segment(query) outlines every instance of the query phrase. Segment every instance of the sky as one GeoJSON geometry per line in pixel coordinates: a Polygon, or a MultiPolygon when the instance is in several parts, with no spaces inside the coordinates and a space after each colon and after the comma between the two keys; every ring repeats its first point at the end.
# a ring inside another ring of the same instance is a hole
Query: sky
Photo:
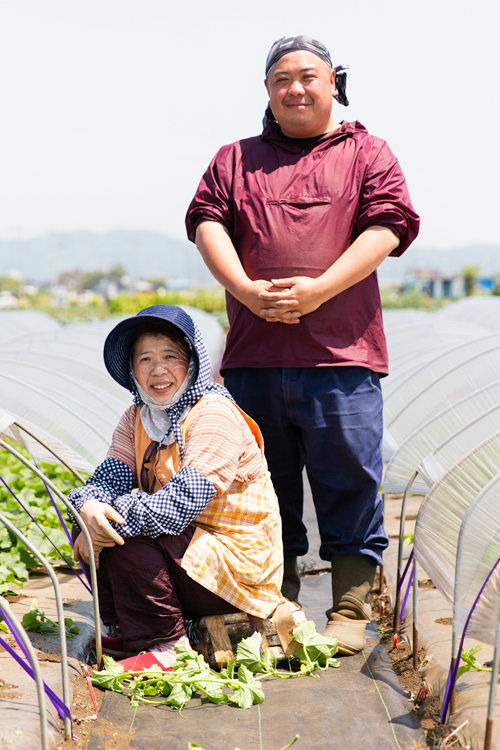
{"type": "Polygon", "coordinates": [[[220,146],[259,133],[267,98],[263,83],[265,58],[272,43],[284,35],[305,33],[328,45],[334,64],[348,64],[348,109],[334,103],[334,119],[360,120],[370,131],[386,140],[402,164],[416,210],[422,215],[420,247],[443,248],[478,243],[499,244],[498,195],[500,113],[498,73],[498,36],[500,5],[496,0],[418,0],[359,0],[350,3],[331,0],[238,3],[233,0],[173,2],[151,0],[0,0],[0,238],[25,237],[71,230],[149,229],[185,240],[184,215],[204,171],[220,146]]]}

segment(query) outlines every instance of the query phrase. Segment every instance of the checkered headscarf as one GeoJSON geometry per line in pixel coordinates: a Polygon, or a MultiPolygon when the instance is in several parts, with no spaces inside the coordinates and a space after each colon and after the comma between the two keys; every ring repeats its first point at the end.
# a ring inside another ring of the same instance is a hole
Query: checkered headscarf
{"type": "MultiPolygon", "coordinates": [[[[210,381],[211,366],[203,339],[197,324],[193,320],[194,330],[194,342],[185,337],[191,351],[191,358],[195,357],[198,362],[197,373],[193,382],[186,390],[176,403],[166,407],[165,411],[170,419],[171,424],[165,436],[166,437],[172,433],[179,447],[180,458],[182,459],[184,452],[181,427],[180,423],[185,411],[196,404],[202,396],[208,393],[218,393],[233,401],[234,400],[228,390],[221,385],[210,381]]],[[[135,405],[140,405],[144,403],[137,389],[132,377],[130,389],[133,393],[135,405]]]]}

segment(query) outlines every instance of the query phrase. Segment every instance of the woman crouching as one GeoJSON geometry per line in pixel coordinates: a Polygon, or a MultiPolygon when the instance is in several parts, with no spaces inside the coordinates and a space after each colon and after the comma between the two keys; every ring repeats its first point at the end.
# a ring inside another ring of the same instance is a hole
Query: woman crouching
{"type": "MultiPolygon", "coordinates": [[[[134,395],[134,404],[124,413],[115,431],[107,457],[83,487],[73,490],[69,497],[88,527],[99,563],[98,582],[102,622],[110,626],[118,623],[123,638],[121,650],[134,653],[148,649],[165,667],[175,659],[174,646],[186,635],[185,620],[241,611],[262,619],[271,616],[283,599],[280,593],[283,559],[279,507],[264,457],[262,436],[256,424],[238,408],[225,388],[209,381],[210,365],[201,334],[191,317],[179,307],[157,304],[118,324],[107,337],[104,349],[105,364],[112,377],[134,395]]],[[[88,562],[87,546],[81,532],[75,542],[75,558],[88,562]]]]}

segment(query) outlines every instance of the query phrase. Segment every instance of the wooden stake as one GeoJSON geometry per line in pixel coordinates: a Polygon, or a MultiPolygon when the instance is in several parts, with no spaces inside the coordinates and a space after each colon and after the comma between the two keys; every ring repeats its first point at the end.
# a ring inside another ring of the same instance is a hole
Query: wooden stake
{"type": "Polygon", "coordinates": [[[399,622],[401,603],[401,590],[400,586],[401,578],[401,572],[398,568],[397,575],[397,591],[395,604],[394,619],[394,632],[398,633],[399,627],[399,622]]]}
{"type": "Polygon", "coordinates": [[[419,647],[418,642],[418,629],[413,622],[413,666],[414,670],[418,670],[418,651],[419,647]]]}
{"type": "Polygon", "coordinates": [[[484,750],[491,750],[492,737],[493,731],[493,719],[487,718],[486,724],[486,728],[484,746],[484,750]]]}
{"type": "MultiPolygon", "coordinates": [[[[456,680],[450,697],[450,701],[449,708],[450,716],[456,712],[456,680]]],[[[451,673],[453,674],[455,667],[456,661],[456,657],[452,657],[451,662],[451,673]]]]}
{"type": "Polygon", "coordinates": [[[210,637],[214,652],[215,659],[218,665],[222,666],[235,657],[234,655],[229,637],[227,632],[223,615],[216,615],[214,616],[205,616],[205,622],[208,633],[210,637]]]}

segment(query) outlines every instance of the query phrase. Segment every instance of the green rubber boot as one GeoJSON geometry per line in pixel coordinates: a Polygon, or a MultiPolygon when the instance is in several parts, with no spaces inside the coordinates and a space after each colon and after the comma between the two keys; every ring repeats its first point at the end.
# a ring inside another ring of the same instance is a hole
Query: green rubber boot
{"type": "Polygon", "coordinates": [[[363,649],[366,645],[365,630],[371,619],[371,608],[369,597],[373,585],[377,564],[370,558],[363,555],[333,555],[331,559],[333,606],[326,613],[328,620],[323,635],[337,638],[339,642],[339,654],[352,655],[363,649]]]}
{"type": "Polygon", "coordinates": [[[296,556],[292,556],[284,555],[284,574],[281,592],[284,597],[290,601],[297,602],[300,589],[300,579],[298,561],[296,556]]]}

